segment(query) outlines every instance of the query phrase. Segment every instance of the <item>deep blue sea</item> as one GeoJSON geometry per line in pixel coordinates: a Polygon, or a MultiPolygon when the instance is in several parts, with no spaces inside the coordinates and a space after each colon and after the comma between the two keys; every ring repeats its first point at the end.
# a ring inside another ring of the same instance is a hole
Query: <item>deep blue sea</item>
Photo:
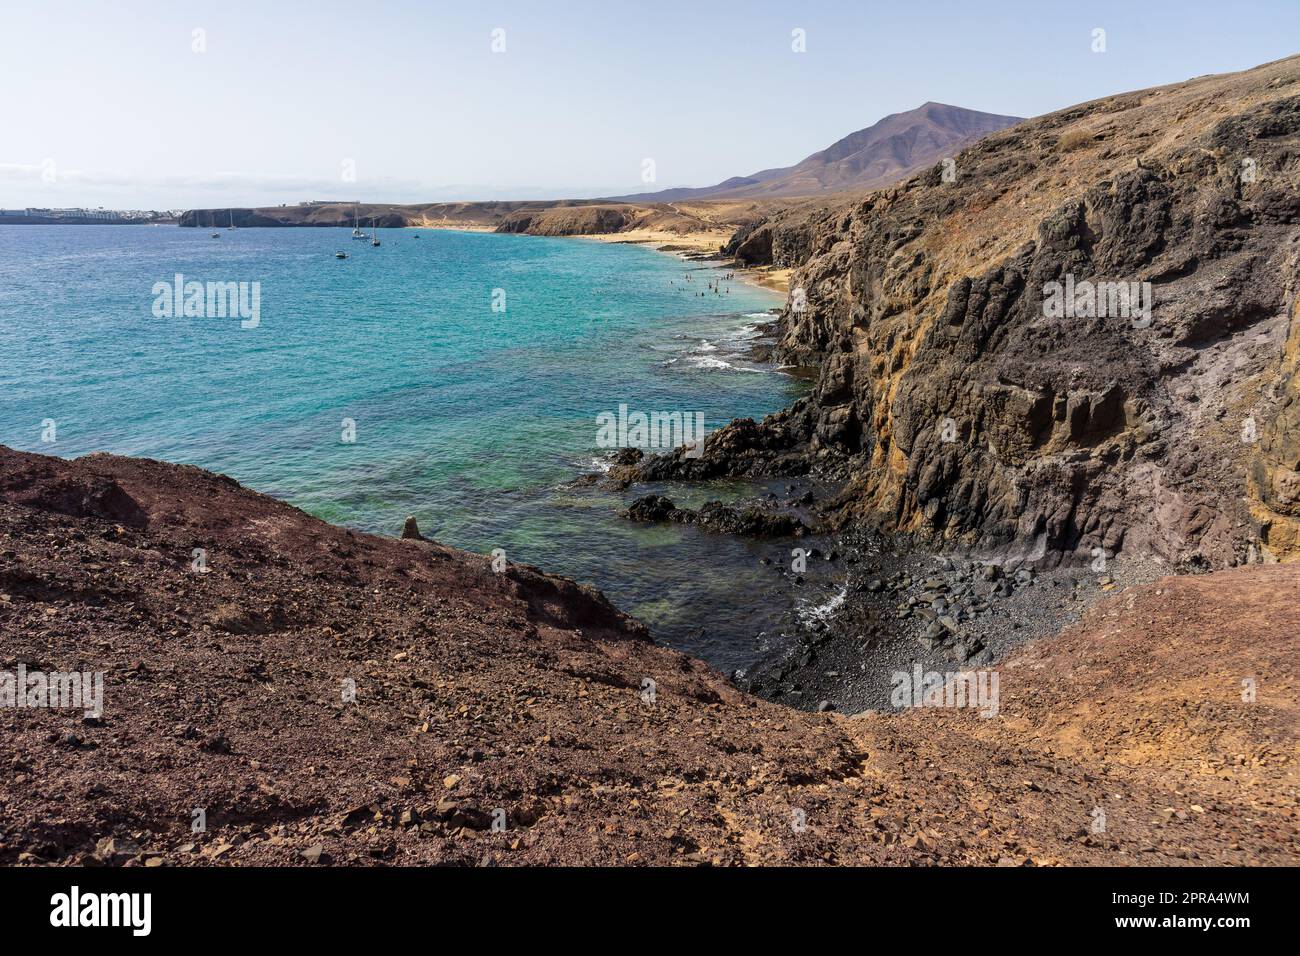
{"type": "MultiPolygon", "coordinates": [[[[791,403],[802,387],[795,379],[741,358],[764,313],[781,302],[775,294],[731,280],[719,296],[706,289],[719,270],[634,246],[578,240],[429,230],[380,230],[381,247],[350,239],[350,229],[211,229],[128,226],[14,226],[0,228],[0,444],[69,458],[98,450],[192,464],[226,474],[329,521],[394,536],[411,513],[428,537],[481,554],[503,547],[509,559],[593,583],[652,628],[657,640],[704,657],[722,669],[747,665],[755,656],[755,636],[768,620],[753,598],[771,586],[771,572],[757,563],[766,547],[681,527],[633,525],[617,514],[635,495],[573,485],[574,479],[599,467],[596,417],[626,403],[630,410],[702,412],[710,431],[734,417],[761,416],[791,403]],[[260,283],[259,324],[244,329],[239,318],[156,316],[156,285],[180,273],[187,281],[260,283]]],[[[744,485],[670,491],[680,503],[746,493],[744,485]]]]}

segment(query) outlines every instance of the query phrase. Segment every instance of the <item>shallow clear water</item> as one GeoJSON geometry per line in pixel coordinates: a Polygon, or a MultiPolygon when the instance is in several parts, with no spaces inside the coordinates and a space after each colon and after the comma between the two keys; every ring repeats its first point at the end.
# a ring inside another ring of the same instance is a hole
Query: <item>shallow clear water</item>
{"type": "MultiPolygon", "coordinates": [[[[639,526],[617,517],[628,496],[568,484],[598,460],[596,416],[626,403],[632,410],[702,412],[710,431],[734,417],[761,416],[790,403],[801,387],[795,380],[737,357],[761,314],[781,301],[772,293],[732,281],[729,295],[697,295],[719,272],[641,248],[577,240],[422,230],[382,230],[380,248],[350,240],[347,229],[206,230],[165,227],[24,226],[0,228],[0,444],[71,457],[98,450],[192,464],[218,471],[333,522],[383,534],[399,534],[405,515],[415,514],[425,535],[481,554],[503,547],[510,559],[593,583],[653,628],[657,638],[728,668],[748,664],[769,611],[751,606],[772,581],[758,564],[759,546],[676,526],[639,526]],[[260,325],[244,330],[238,318],[157,318],[153,286],[178,274],[191,281],[260,282],[260,325]],[[55,443],[41,441],[46,419],[56,422],[55,443]],[[344,418],[355,421],[355,443],[343,441],[344,418]],[[494,290],[504,290],[505,312],[493,311],[494,290]]],[[[705,491],[676,489],[677,500],[702,501],[705,491]]],[[[706,491],[717,498],[745,489],[721,486],[706,491]]]]}

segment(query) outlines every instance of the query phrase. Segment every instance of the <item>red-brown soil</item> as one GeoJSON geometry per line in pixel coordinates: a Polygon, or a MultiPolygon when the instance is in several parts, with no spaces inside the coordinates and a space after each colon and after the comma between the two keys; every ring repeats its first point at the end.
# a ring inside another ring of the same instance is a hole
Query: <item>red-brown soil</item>
{"type": "Polygon", "coordinates": [[[0,708],[4,784],[0,789],[0,862],[123,864],[777,864],[999,864],[1298,863],[1296,634],[1300,632],[1300,565],[1271,565],[1167,580],[1111,598],[1058,638],[1037,642],[1000,664],[1001,715],[986,720],[969,711],[923,710],[853,717],[795,712],[742,694],[701,663],[649,643],[643,629],[587,588],[519,566],[494,574],[487,559],[424,542],[354,534],[198,469],[99,455],[71,462],[0,449],[0,668],[105,671],[104,718],[85,722],[80,711],[0,708]],[[193,549],[207,550],[208,573],[191,570],[193,549]],[[190,832],[194,809],[205,808],[207,833],[190,832]],[[1243,702],[1243,679],[1254,679],[1257,699],[1243,702]],[[1094,808],[1105,810],[1105,832],[1093,832],[1094,808]],[[342,700],[346,680],[356,681],[356,703],[342,700]],[[492,828],[496,808],[506,811],[504,832],[492,828]]]}

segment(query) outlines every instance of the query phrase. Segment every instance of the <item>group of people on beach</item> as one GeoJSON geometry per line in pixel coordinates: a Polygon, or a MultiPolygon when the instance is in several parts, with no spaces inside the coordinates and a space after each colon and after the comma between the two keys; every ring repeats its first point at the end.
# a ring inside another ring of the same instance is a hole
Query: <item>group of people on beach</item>
{"type": "MultiPolygon", "coordinates": [[[[731,290],[729,284],[724,290],[721,285],[724,281],[728,282],[734,278],[735,273],[726,273],[715,279],[706,280],[707,289],[716,295],[729,294],[731,290]]],[[[690,272],[685,272],[684,277],[685,283],[691,283],[693,280],[690,272]]],[[[707,295],[706,291],[701,291],[697,294],[702,297],[707,295]]],[[[670,280],[670,285],[675,286],[675,280],[670,280]]]]}

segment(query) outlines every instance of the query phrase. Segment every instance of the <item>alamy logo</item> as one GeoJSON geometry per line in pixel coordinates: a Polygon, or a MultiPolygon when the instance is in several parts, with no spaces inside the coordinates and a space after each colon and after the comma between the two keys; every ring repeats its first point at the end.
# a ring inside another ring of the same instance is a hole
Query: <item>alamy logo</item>
{"type": "Polygon", "coordinates": [[[151,935],[151,893],[81,893],[78,886],[73,885],[68,893],[56,893],[51,898],[50,924],[54,927],[131,927],[134,936],[141,937],[151,935]]]}
{"type": "Polygon", "coordinates": [[[37,670],[28,671],[25,665],[20,663],[16,672],[0,671],[0,707],[21,709],[52,708],[82,709],[86,717],[100,718],[103,712],[103,672],[45,672],[37,670]]]}
{"type": "Polygon", "coordinates": [[[153,285],[151,294],[155,297],[152,310],[156,318],[216,318],[239,317],[243,329],[256,329],[260,324],[261,286],[259,281],[202,282],[193,280],[187,281],[183,275],[178,273],[172,282],[160,281],[153,285]]]}
{"type": "Polygon", "coordinates": [[[928,707],[943,708],[978,708],[980,718],[995,718],[999,711],[999,671],[923,672],[920,663],[916,663],[912,672],[896,671],[891,674],[891,705],[897,709],[928,707]]]}
{"type": "Polygon", "coordinates": [[[597,415],[597,446],[601,448],[622,448],[633,447],[641,449],[669,450],[685,445],[685,457],[698,459],[703,453],[705,430],[703,412],[629,412],[627,404],[620,404],[617,413],[603,412],[597,415]]]}
{"type": "Polygon", "coordinates": [[[1047,318],[1103,318],[1114,317],[1130,319],[1134,328],[1143,329],[1152,324],[1152,284],[1148,282],[1081,281],[1076,283],[1074,275],[1067,272],[1063,282],[1053,281],[1043,285],[1043,315],[1047,318]]]}

